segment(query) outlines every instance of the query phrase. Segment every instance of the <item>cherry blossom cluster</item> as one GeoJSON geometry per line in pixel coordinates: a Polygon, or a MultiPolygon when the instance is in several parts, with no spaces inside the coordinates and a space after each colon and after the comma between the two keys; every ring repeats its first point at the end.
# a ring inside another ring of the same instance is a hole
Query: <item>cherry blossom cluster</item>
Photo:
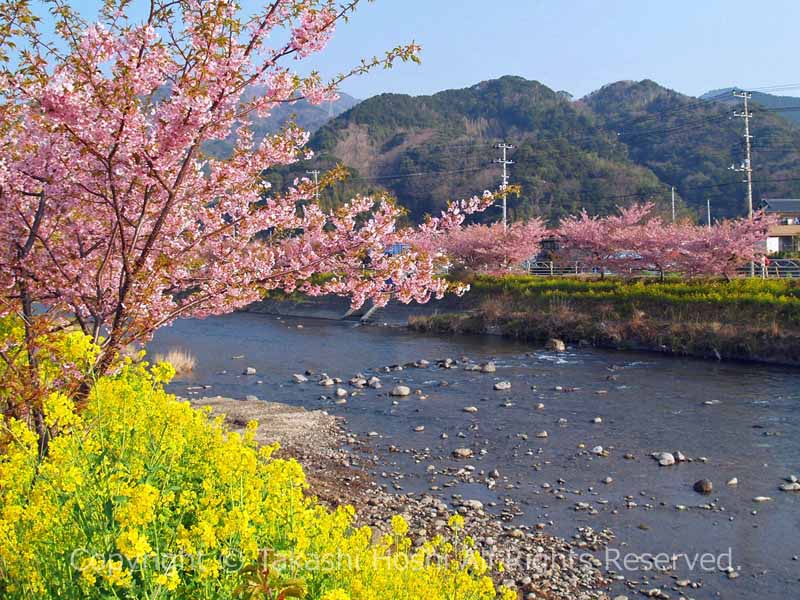
{"type": "MultiPolygon", "coordinates": [[[[356,306],[370,299],[381,305],[392,299],[423,302],[454,287],[439,277],[437,257],[418,248],[395,256],[385,251],[393,243],[408,245],[420,231],[396,225],[402,211],[385,197],[359,197],[330,213],[312,202],[314,186],[305,178],[286,190],[273,190],[265,182],[264,171],[309,157],[307,133],[291,125],[255,145],[248,123],[251,112],[265,117],[275,106],[304,98],[317,102],[335,97],[337,79],[326,85],[317,73],[304,78],[281,65],[286,58],[304,59],[325,48],[337,23],[353,9],[356,1],[341,7],[317,0],[273,0],[249,18],[230,0],[154,0],[144,21],[134,23],[125,0],[108,0],[96,24],[87,24],[64,3],[54,18],[66,52],[48,47],[32,23],[16,30],[30,48],[14,71],[3,66],[4,102],[0,118],[0,313],[19,312],[32,322],[37,304],[70,319],[104,345],[98,368],[107,368],[114,353],[126,343],[144,340],[155,330],[181,316],[204,316],[231,311],[257,300],[271,289],[347,295],[356,306]],[[237,139],[232,157],[220,161],[204,155],[205,143],[227,138],[234,131],[237,139]],[[242,93],[252,86],[263,86],[264,94],[248,100],[242,93]],[[267,39],[288,40],[270,48],[267,39]]],[[[466,215],[488,207],[492,194],[456,203],[420,229],[430,235],[460,227],[466,215]]],[[[399,47],[351,71],[355,74],[397,60],[415,60],[417,46],[399,47]]]]}

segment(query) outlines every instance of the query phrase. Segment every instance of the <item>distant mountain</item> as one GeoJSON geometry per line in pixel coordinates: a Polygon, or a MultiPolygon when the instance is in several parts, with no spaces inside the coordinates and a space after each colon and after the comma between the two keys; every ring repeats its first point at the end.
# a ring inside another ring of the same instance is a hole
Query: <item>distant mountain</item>
{"type": "MultiPolygon", "coordinates": [[[[648,80],[612,83],[578,101],[535,81],[509,76],[457,90],[448,90],[429,96],[383,94],[364,101],[323,125],[309,142],[317,158],[288,169],[271,171],[269,177],[279,186],[312,168],[326,169],[340,162],[349,167],[353,178],[322,194],[324,202],[334,206],[356,193],[387,188],[416,220],[440,210],[449,199],[463,197],[499,186],[501,167],[493,162],[500,154],[492,145],[501,140],[516,145],[509,153],[511,182],[522,185],[521,197],[510,200],[510,214],[515,218],[540,215],[552,221],[584,208],[595,214],[609,213],[618,205],[645,200],[655,201],[664,213],[670,212],[670,187],[675,185],[678,211],[687,210],[704,219],[706,199],[710,199],[715,218],[746,213],[743,177],[728,168],[742,161],[743,124],[727,103],[701,100],[672,91],[648,80]]],[[[760,109],[753,119],[756,206],[760,197],[800,196],[800,130],[772,112],[760,109]]],[[[482,217],[495,220],[497,211],[482,217]]]]}
{"type": "MultiPolygon", "coordinates": [[[[319,155],[314,163],[324,168],[340,161],[352,169],[354,177],[347,188],[336,192],[343,195],[379,186],[389,189],[409,211],[413,220],[438,211],[450,200],[498,187],[501,169],[491,162],[500,155],[492,144],[501,140],[513,142],[511,179],[522,186],[522,197],[509,200],[512,217],[545,216],[553,220],[584,207],[607,213],[620,203],[619,193],[640,193],[663,186],[651,170],[636,164],[627,157],[627,151],[586,106],[572,102],[567,94],[556,92],[538,82],[509,76],[457,90],[448,90],[429,96],[383,94],[364,101],[319,129],[309,144],[319,155]]],[[[496,211],[485,218],[497,218],[496,211]]]]}
{"type": "MultiPolygon", "coordinates": [[[[752,92],[752,101],[762,107],[766,108],[775,113],[800,126],[800,97],[788,96],[781,96],[760,92],[752,92]]],[[[729,87],[710,91],[700,96],[701,99],[710,100],[736,105],[741,105],[743,99],[733,96],[733,91],[741,89],[736,87],[729,87]]]]}
{"type": "MultiPolygon", "coordinates": [[[[266,118],[254,117],[252,125],[255,141],[259,142],[265,135],[277,132],[284,125],[293,118],[300,127],[310,132],[314,132],[331,119],[339,115],[358,104],[359,100],[341,92],[340,97],[336,102],[313,105],[304,100],[299,101],[293,104],[283,104],[274,108],[270,116],[266,118]]],[[[205,148],[208,153],[217,156],[228,156],[232,149],[235,137],[232,133],[227,140],[208,143],[205,148]]],[[[264,93],[263,88],[254,87],[245,91],[242,99],[247,100],[264,93]]]]}

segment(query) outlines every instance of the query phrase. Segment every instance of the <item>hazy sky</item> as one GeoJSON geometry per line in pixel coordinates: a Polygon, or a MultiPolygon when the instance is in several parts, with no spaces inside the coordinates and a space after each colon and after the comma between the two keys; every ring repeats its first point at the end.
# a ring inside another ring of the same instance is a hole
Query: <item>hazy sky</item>
{"type": "MultiPolygon", "coordinates": [[[[342,90],[362,99],[386,91],[424,95],[448,88],[464,87],[505,74],[520,75],[579,97],[614,80],[649,78],[681,92],[697,95],[714,88],[733,86],[760,88],[779,84],[800,83],[798,24],[800,20],[800,0],[563,0],[377,0],[373,3],[364,2],[349,24],[341,25],[331,46],[314,63],[323,73],[333,75],[362,58],[413,40],[423,45],[422,66],[408,65],[347,82],[342,90]]],[[[96,0],[84,0],[75,3],[84,6],[98,5],[96,0]]],[[[259,0],[244,0],[247,7],[258,6],[259,0]]],[[[784,93],[800,96],[800,88],[784,93]]]]}

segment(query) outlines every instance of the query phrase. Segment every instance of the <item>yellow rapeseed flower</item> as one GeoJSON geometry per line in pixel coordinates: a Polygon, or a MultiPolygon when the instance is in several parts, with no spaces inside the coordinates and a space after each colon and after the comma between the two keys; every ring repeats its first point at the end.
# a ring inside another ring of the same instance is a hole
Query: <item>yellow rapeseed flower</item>
{"type": "Polygon", "coordinates": [[[399,515],[394,515],[391,520],[391,527],[393,532],[397,535],[404,535],[409,531],[409,526],[407,522],[404,517],[399,515]]]}
{"type": "Polygon", "coordinates": [[[127,529],[117,538],[117,546],[124,556],[130,560],[134,560],[142,558],[149,554],[152,550],[146,536],[142,535],[137,529],[127,529]]]}

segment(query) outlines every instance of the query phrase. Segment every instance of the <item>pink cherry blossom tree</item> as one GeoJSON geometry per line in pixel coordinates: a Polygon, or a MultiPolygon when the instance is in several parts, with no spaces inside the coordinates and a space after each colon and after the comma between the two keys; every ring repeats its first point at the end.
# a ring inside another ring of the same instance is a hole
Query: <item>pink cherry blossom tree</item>
{"type": "Polygon", "coordinates": [[[561,256],[571,262],[580,262],[601,273],[601,278],[608,269],[621,274],[634,272],[642,267],[641,257],[637,251],[638,244],[633,243],[637,236],[633,232],[640,232],[652,222],[653,204],[647,203],[633,205],[619,208],[619,214],[602,217],[590,216],[584,209],[579,215],[567,217],[561,221],[556,234],[562,249],[561,256]]]}
{"type": "MultiPolygon", "coordinates": [[[[392,299],[423,302],[454,287],[437,276],[437,258],[419,249],[392,257],[385,252],[386,245],[408,241],[420,232],[396,226],[401,210],[385,197],[359,197],[330,213],[313,203],[313,185],[304,178],[285,190],[271,189],[262,176],[265,170],[306,158],[307,133],[292,125],[255,145],[248,123],[251,115],[267,116],[274,107],[304,98],[315,104],[336,98],[337,85],[348,77],[401,61],[417,61],[418,45],[397,47],[325,82],[316,71],[302,77],[291,67],[323,49],[340,21],[350,16],[359,0],[340,5],[321,0],[272,0],[248,17],[231,0],[150,0],[144,19],[134,20],[128,0],[106,0],[96,23],[87,23],[63,0],[49,2],[55,24],[55,35],[44,35],[26,0],[0,2],[0,95],[0,315],[18,314],[25,323],[27,360],[31,381],[36,382],[37,336],[57,326],[76,325],[102,347],[95,372],[106,372],[123,345],[148,339],[154,330],[182,316],[203,316],[227,312],[257,300],[270,289],[347,295],[357,306],[369,298],[381,305],[392,299]],[[203,154],[204,143],[227,138],[235,130],[236,142],[231,159],[217,160],[203,154]],[[243,91],[255,85],[265,88],[265,94],[245,101],[243,91]]],[[[427,236],[459,227],[465,215],[486,208],[494,198],[488,194],[452,204],[442,216],[430,220],[419,229],[427,236]]]]}
{"type": "Polygon", "coordinates": [[[549,234],[545,225],[541,219],[533,219],[529,221],[513,223],[506,228],[500,223],[488,225],[477,224],[452,229],[416,240],[415,246],[424,248],[426,252],[445,256],[456,269],[474,273],[502,274],[519,270],[524,261],[534,258],[539,253],[541,241],[549,234]]]}
{"type": "Polygon", "coordinates": [[[728,280],[735,275],[737,269],[751,262],[759,262],[765,253],[765,241],[769,230],[777,221],[775,217],[759,211],[751,218],[744,218],[719,222],[710,227],[688,224],[684,223],[678,236],[680,243],[675,251],[675,270],[689,277],[700,276],[724,277],[728,280]]]}

